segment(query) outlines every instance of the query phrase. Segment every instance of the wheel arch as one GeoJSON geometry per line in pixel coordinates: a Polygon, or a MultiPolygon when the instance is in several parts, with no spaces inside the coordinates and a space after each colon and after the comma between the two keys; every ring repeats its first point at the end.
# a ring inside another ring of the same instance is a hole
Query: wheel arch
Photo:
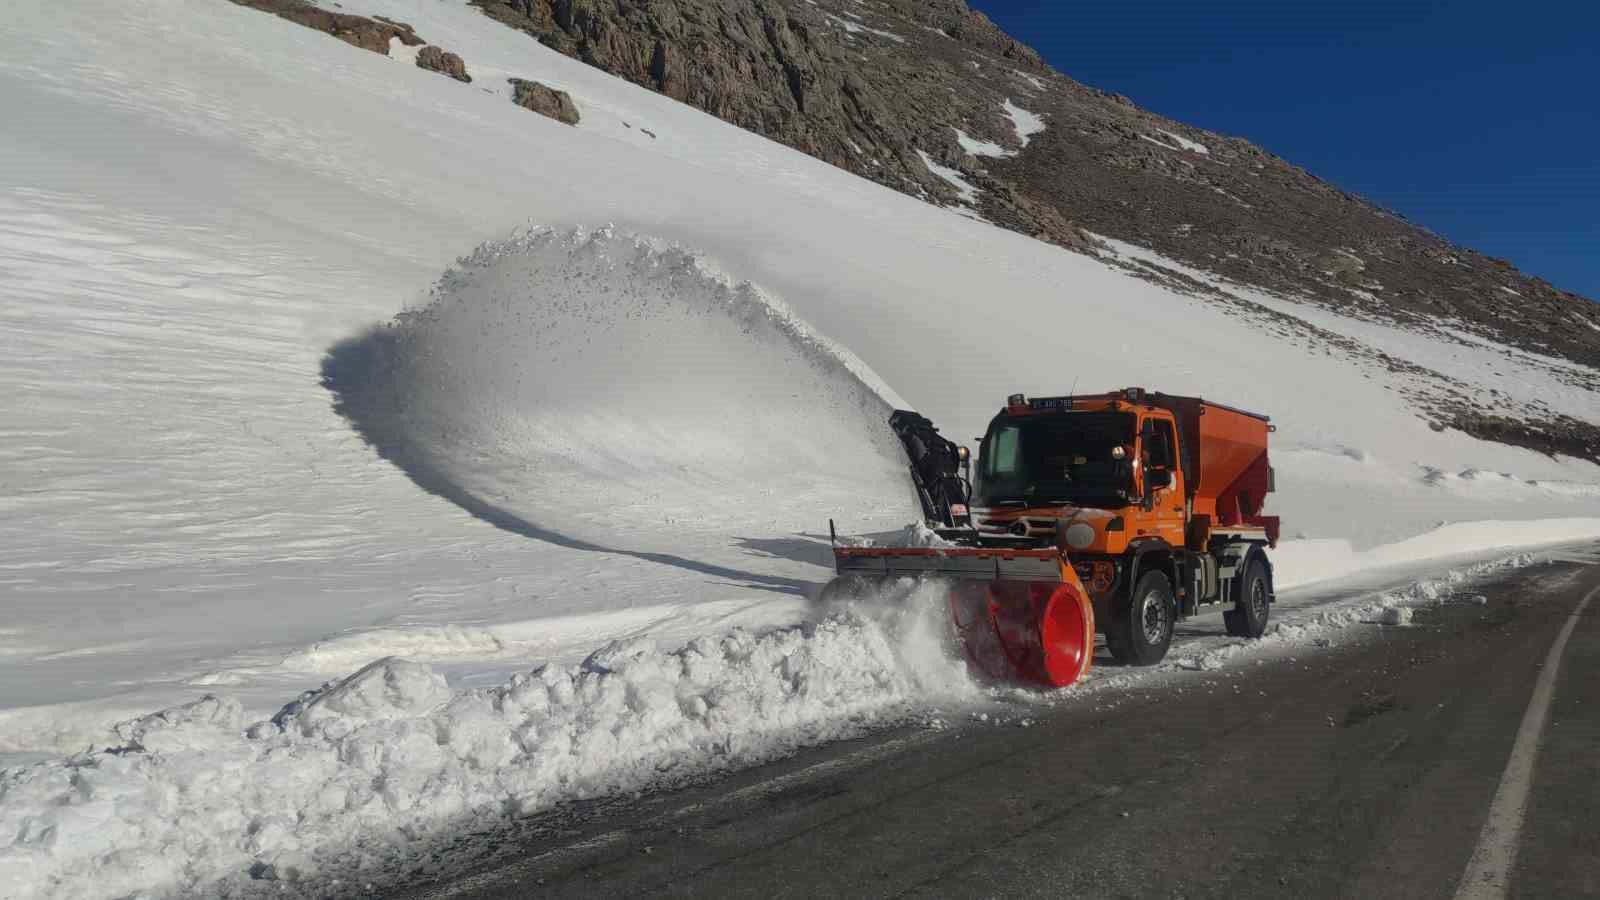
{"type": "Polygon", "coordinates": [[[1177,569],[1177,557],[1175,549],[1162,538],[1147,538],[1131,542],[1127,552],[1128,564],[1123,599],[1131,601],[1139,579],[1147,572],[1154,569],[1164,573],[1175,596],[1182,584],[1177,569]]]}
{"type": "Polygon", "coordinates": [[[1219,585],[1223,591],[1220,599],[1226,604],[1235,600],[1234,593],[1252,563],[1259,560],[1266,569],[1268,601],[1270,605],[1276,602],[1274,566],[1263,541],[1240,541],[1224,545],[1217,550],[1219,585]]]}

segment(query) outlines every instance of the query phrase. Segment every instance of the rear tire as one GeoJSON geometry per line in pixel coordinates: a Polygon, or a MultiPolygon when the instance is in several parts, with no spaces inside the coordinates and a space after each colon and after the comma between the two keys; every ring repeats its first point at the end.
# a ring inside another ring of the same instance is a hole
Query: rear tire
{"type": "Polygon", "coordinates": [[[1163,572],[1153,571],[1143,575],[1136,584],[1129,602],[1118,617],[1110,623],[1106,633],[1107,645],[1114,658],[1127,665],[1148,666],[1161,662],[1170,647],[1177,611],[1171,584],[1163,572]]]}
{"type": "Polygon", "coordinates": [[[1228,634],[1239,637],[1260,638],[1266,629],[1270,612],[1270,598],[1272,594],[1270,576],[1264,562],[1259,557],[1251,559],[1237,584],[1235,608],[1224,612],[1224,619],[1228,634]]]}

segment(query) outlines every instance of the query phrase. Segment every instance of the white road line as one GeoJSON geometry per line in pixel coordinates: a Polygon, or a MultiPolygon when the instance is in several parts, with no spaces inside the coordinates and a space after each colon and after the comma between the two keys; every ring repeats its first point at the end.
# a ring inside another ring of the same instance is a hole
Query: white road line
{"type": "Polygon", "coordinates": [[[1505,770],[1491,804],[1488,816],[1455,896],[1456,900],[1499,900],[1506,896],[1515,861],[1541,735],[1553,695],[1554,684],[1564,649],[1580,617],[1591,600],[1600,595],[1600,586],[1587,594],[1566,620],[1547,656],[1521,724],[1505,770]]]}

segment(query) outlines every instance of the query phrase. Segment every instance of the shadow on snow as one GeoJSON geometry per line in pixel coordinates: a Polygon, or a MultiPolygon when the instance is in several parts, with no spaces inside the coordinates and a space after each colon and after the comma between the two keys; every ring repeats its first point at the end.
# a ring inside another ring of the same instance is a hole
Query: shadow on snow
{"type": "MultiPolygon", "coordinates": [[[[379,456],[400,468],[419,488],[451,502],[490,525],[517,535],[573,550],[615,555],[678,568],[752,589],[804,596],[813,593],[813,582],[758,573],[711,564],[669,553],[623,549],[576,538],[542,526],[472,494],[432,461],[430,452],[406,425],[405,357],[400,346],[403,339],[393,328],[375,327],[357,337],[344,340],[332,346],[322,360],[321,383],[333,396],[335,409],[379,456]]],[[[740,545],[762,556],[787,558],[832,565],[826,545],[816,552],[813,542],[788,539],[739,538],[740,545]]]]}

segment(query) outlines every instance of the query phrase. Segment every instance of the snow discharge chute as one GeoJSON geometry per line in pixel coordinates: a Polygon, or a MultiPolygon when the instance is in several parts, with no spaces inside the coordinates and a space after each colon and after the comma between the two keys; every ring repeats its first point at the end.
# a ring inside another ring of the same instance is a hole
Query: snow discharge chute
{"type": "Polygon", "coordinates": [[[898,481],[900,450],[885,423],[893,395],[862,362],[817,333],[759,286],[730,277],[702,255],[641,236],[607,229],[534,230],[482,246],[439,280],[429,301],[368,338],[356,373],[329,374],[342,410],[372,443],[422,485],[505,527],[579,541],[658,546],[696,536],[726,546],[730,536],[770,533],[776,518],[819,520],[832,510],[905,508],[907,491],[898,481]]]}

